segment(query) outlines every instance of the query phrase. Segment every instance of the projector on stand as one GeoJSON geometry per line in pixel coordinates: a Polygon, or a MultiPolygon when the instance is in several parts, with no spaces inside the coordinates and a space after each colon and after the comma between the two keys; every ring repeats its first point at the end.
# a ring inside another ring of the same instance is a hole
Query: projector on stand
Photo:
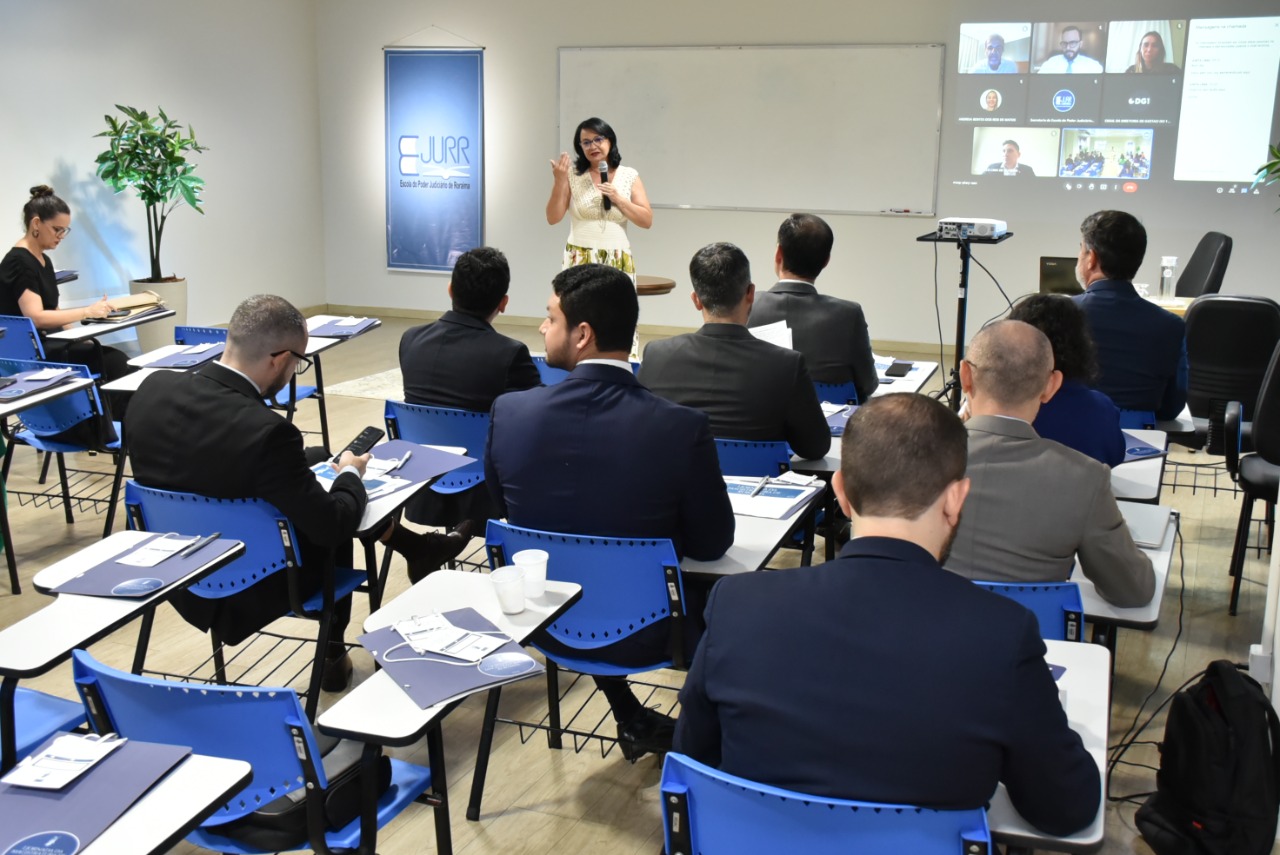
{"type": "Polygon", "coordinates": [[[937,238],[949,240],[994,240],[1004,236],[1007,230],[1007,225],[1005,221],[981,218],[948,217],[937,220],[937,238]]]}

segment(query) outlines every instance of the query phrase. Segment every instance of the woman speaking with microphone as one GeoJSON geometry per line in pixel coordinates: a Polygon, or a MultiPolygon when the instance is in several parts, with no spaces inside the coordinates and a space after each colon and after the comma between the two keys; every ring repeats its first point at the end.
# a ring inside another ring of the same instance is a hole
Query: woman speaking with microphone
{"type": "Polygon", "coordinates": [[[622,165],[614,130],[603,120],[593,117],[582,122],[575,131],[573,145],[577,160],[572,162],[568,153],[562,153],[557,161],[552,159],[553,185],[546,209],[547,223],[557,225],[569,212],[571,223],[569,238],[564,251],[563,268],[592,263],[604,264],[618,269],[635,278],[635,268],[626,228],[629,222],[647,230],[652,224],[652,211],[643,185],[635,169],[622,165]]]}

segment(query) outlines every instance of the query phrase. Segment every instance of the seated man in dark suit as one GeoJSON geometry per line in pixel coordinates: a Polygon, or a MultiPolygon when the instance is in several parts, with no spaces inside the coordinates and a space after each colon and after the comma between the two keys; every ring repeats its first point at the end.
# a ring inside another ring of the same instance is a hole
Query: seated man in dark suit
{"type": "Polygon", "coordinates": [[[854,383],[859,401],[868,401],[879,385],[868,328],[862,308],[858,303],[818,293],[813,283],[829,262],[834,239],[829,225],[819,217],[809,214],[792,214],[779,227],[775,263],[778,281],[769,291],[757,294],[747,326],[754,327],[784,321],[792,332],[792,346],[804,356],[812,378],[817,382],[833,384],[854,383]]]}
{"type": "Polygon", "coordinates": [[[1068,834],[1089,825],[1099,809],[1101,785],[1098,767],[1069,726],[1046,663],[1035,617],[1022,606],[949,574],[940,566],[967,496],[965,430],[944,405],[917,394],[893,394],[874,399],[854,413],[843,435],[842,465],[832,485],[857,534],[834,562],[773,573],[753,573],[724,578],[712,591],[706,611],[707,628],[684,685],[674,749],[729,773],[811,795],[966,810],[984,806],[1002,781],[1021,816],[1050,835],[1068,834]]]}
{"type": "MultiPolygon", "coordinates": [[[[638,298],[629,276],[613,268],[593,264],[566,269],[555,277],[546,320],[541,324],[549,364],[573,372],[560,384],[500,396],[495,402],[485,460],[486,480],[500,514],[517,526],[568,533],[637,538],[671,538],[679,555],[707,561],[721,556],[733,542],[734,519],[706,415],[654,396],[635,379],[628,358],[638,317],[638,298]]],[[[617,719],[620,744],[627,759],[669,748],[673,721],[642,706],[622,678],[596,678],[617,719]]],[[[660,660],[667,649],[667,621],[662,621],[596,653],[601,660],[624,666],[660,660]]],[[[702,614],[697,592],[686,580],[686,625],[702,614]]],[[[555,640],[545,636],[537,643],[554,651],[555,640]]]]}
{"type": "Polygon", "coordinates": [[[1123,608],[1148,604],[1154,592],[1154,574],[1150,559],[1136,546],[1112,493],[1109,467],[1067,446],[1040,437],[1032,426],[1041,403],[1052,398],[1062,382],[1061,372],[1055,370],[1051,345],[1043,333],[1022,321],[1006,320],[989,325],[975,336],[961,365],[960,380],[968,399],[968,475],[973,486],[946,567],[969,578],[987,581],[1038,582],[1065,581],[1071,574],[1078,555],[1082,570],[1105,600],[1123,608]]]}
{"type": "Polygon", "coordinates": [[[736,245],[717,242],[697,251],[690,264],[694,306],[703,313],[704,325],[698,332],[652,342],[645,349],[639,377],[641,383],[660,397],[706,412],[715,438],[769,441],[785,440],[796,454],[804,458],[823,458],[830,446],[830,433],[802,354],[755,338],[746,327],[755,293],[746,256],[736,245]]]}
{"type": "MultiPolygon", "coordinates": [[[[305,317],[281,297],[263,295],[249,298],[236,309],[229,324],[226,348],[220,359],[192,372],[161,371],[143,381],[129,408],[126,424],[128,452],[135,479],[146,486],[223,498],[259,498],[271,503],[291,521],[297,535],[309,594],[319,588],[321,569],[340,561],[350,566],[353,538],[367,502],[361,477],[369,457],[343,453],[337,464],[341,472],[326,493],[309,467],[329,456],[325,449],[304,449],[301,431],[262,402],[286,386],[298,367],[310,364],[303,356],[308,336],[305,317]]],[[[173,598],[173,605],[188,622],[204,631],[212,629],[225,644],[236,644],[290,610],[284,571],[272,574],[241,593],[218,599],[204,599],[185,591],[173,598]]],[[[336,605],[323,685],[327,691],[342,690],[349,681],[352,667],[341,638],[350,616],[350,597],[336,605]]]]}
{"type": "MultiPolygon", "coordinates": [[[[491,322],[507,308],[510,272],[507,260],[499,250],[482,246],[462,254],[455,264],[449,286],[452,309],[435,322],[406,330],[398,347],[406,402],[486,413],[500,394],[540,386],[540,377],[526,345],[497,332],[491,322]]],[[[435,566],[457,555],[472,534],[483,535],[484,522],[494,511],[486,486],[480,484],[463,492],[446,496],[423,489],[406,507],[406,517],[414,522],[430,525],[461,525],[449,536],[435,535],[442,548],[435,566]]],[[[409,566],[411,580],[418,568],[409,566]]]]}
{"type": "Polygon", "coordinates": [[[1146,253],[1147,237],[1144,227],[1130,214],[1119,211],[1100,211],[1086,218],[1081,227],[1081,242],[1076,276],[1086,293],[1073,297],[1085,313],[1097,353],[1099,372],[1097,388],[1109,396],[1121,410],[1153,411],[1157,419],[1175,419],[1187,401],[1188,372],[1184,320],[1140,296],[1132,284],[1146,253]]]}

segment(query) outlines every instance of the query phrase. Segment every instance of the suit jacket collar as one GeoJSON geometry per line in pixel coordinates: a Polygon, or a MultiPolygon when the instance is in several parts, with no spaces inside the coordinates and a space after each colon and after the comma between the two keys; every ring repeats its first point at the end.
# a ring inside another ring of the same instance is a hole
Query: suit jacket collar
{"type": "Polygon", "coordinates": [[[1101,279],[1090,284],[1086,293],[1110,293],[1122,298],[1140,299],[1136,290],[1131,282],[1122,280],[1101,279]]]}
{"type": "Polygon", "coordinates": [[[769,289],[769,293],[805,295],[813,296],[817,294],[816,286],[812,283],[795,280],[781,280],[769,289]]]}
{"type": "Polygon", "coordinates": [[[450,323],[474,329],[481,330],[492,331],[493,327],[484,319],[453,310],[449,310],[442,315],[439,320],[442,322],[450,323]]]}
{"type": "Polygon", "coordinates": [[[633,372],[609,365],[595,364],[577,365],[566,380],[585,380],[593,382],[613,383],[621,385],[636,386],[640,385],[633,372]]]}
{"type": "Polygon", "coordinates": [[[966,423],[967,430],[971,433],[986,433],[1018,439],[1035,439],[1039,438],[1032,425],[1020,419],[995,416],[971,416],[966,423]]]}
{"type": "Polygon", "coordinates": [[[755,338],[747,327],[734,323],[706,323],[695,334],[715,338],[744,340],[755,338]]]}
{"type": "Polygon", "coordinates": [[[252,384],[247,379],[237,372],[228,368],[216,360],[200,368],[197,373],[225,387],[241,393],[261,404],[266,405],[252,384]]]}
{"type": "Polygon", "coordinates": [[[858,537],[849,541],[839,552],[839,559],[867,557],[915,563],[926,563],[940,568],[936,559],[924,548],[909,541],[886,537],[858,537]]]}

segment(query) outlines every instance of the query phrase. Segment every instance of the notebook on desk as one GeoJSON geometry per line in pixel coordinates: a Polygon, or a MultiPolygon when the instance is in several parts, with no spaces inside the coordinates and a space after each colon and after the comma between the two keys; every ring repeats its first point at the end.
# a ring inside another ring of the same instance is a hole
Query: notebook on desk
{"type": "Polygon", "coordinates": [[[1156,505],[1131,503],[1124,503],[1123,515],[1127,526],[1136,545],[1147,548],[1158,548],[1163,542],[1172,516],[1169,508],[1156,505]]]}

